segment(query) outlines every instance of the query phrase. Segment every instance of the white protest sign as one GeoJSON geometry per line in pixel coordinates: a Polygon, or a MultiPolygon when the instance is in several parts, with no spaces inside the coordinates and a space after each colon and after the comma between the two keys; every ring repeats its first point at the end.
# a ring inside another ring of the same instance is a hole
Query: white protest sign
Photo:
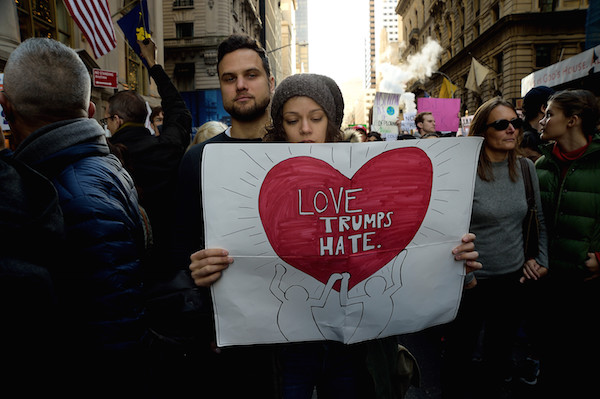
{"type": "Polygon", "coordinates": [[[387,133],[391,133],[398,134],[398,129],[397,122],[399,115],[399,106],[400,94],[376,92],[373,107],[373,120],[371,128],[372,131],[376,131],[384,135],[387,133]]]}
{"type": "Polygon", "coordinates": [[[202,191],[206,246],[226,248],[235,260],[211,288],[215,314],[217,345],[222,346],[324,340],[334,340],[349,343],[416,331],[450,321],[455,317],[463,288],[464,264],[453,259],[451,252],[468,230],[477,162],[482,138],[446,138],[435,140],[411,140],[383,142],[320,144],[257,143],[237,144],[210,144],[205,147],[202,164],[202,191]]]}
{"type": "MultiPolygon", "coordinates": [[[[7,122],[5,116],[2,106],[0,106],[0,126],[3,131],[7,131],[11,129],[7,122]]],[[[0,91],[4,90],[3,89],[3,84],[4,74],[0,72],[0,91]]]]}
{"type": "Polygon", "coordinates": [[[464,116],[460,118],[461,122],[461,129],[462,127],[461,134],[463,136],[468,136],[471,122],[472,122],[474,116],[472,115],[467,115],[469,116],[464,116]]]}
{"type": "Polygon", "coordinates": [[[5,115],[2,106],[0,106],[0,126],[3,131],[9,131],[10,129],[10,127],[5,117],[5,115]]]}
{"type": "Polygon", "coordinates": [[[382,136],[384,137],[384,141],[394,141],[398,139],[398,134],[396,133],[386,133],[382,136]]]}

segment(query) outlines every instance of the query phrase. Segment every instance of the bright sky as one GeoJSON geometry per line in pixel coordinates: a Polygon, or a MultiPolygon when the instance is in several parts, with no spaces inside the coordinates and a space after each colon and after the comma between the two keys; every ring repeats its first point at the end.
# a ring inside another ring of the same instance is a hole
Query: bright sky
{"type": "Polygon", "coordinates": [[[365,41],[368,34],[368,0],[308,0],[308,31],[309,53],[309,72],[326,75],[334,79],[339,85],[352,78],[363,78],[365,74],[365,41]]]}

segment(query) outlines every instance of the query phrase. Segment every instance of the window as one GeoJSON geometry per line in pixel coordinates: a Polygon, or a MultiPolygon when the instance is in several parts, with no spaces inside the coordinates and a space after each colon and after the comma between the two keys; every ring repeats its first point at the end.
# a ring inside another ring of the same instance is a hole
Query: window
{"type": "Polygon", "coordinates": [[[552,46],[547,44],[543,44],[539,45],[536,45],[535,50],[536,54],[535,65],[536,68],[542,68],[547,66],[551,64],[551,54],[552,46]]]}
{"type": "Polygon", "coordinates": [[[64,44],[69,45],[71,41],[71,33],[72,35],[70,19],[68,12],[65,7],[63,1],[58,1],[56,10],[58,35],[57,40],[64,44]]]}
{"type": "Polygon", "coordinates": [[[130,46],[127,46],[127,51],[126,78],[128,89],[137,91],[142,93],[142,89],[141,85],[142,81],[142,69],[141,61],[137,54],[132,50],[130,46]]]}
{"type": "Polygon", "coordinates": [[[194,1],[192,0],[176,0],[174,1],[173,2],[173,8],[192,7],[194,6],[194,1]]]}
{"type": "Polygon", "coordinates": [[[539,0],[540,13],[541,12],[550,12],[555,10],[557,1],[555,0],[539,0]]]}
{"type": "Polygon", "coordinates": [[[503,53],[501,52],[494,56],[494,60],[495,68],[498,74],[502,74],[503,72],[503,53]]]}
{"type": "Polygon", "coordinates": [[[499,5],[498,3],[493,6],[491,11],[492,13],[492,22],[497,22],[500,18],[500,10],[499,5]]]}
{"type": "Polygon", "coordinates": [[[191,22],[188,22],[184,23],[177,23],[176,26],[176,37],[179,38],[192,38],[194,34],[193,29],[193,23],[191,22]]]}
{"type": "Polygon", "coordinates": [[[453,23],[451,18],[449,16],[446,20],[446,28],[448,40],[448,44],[451,45],[452,45],[453,39],[453,23]]]}
{"type": "MultiPolygon", "coordinates": [[[[195,63],[179,63],[175,65],[174,73],[175,83],[177,88],[180,92],[191,91],[195,90],[194,80],[195,74],[195,63]]],[[[214,69],[216,72],[216,65],[214,69]]]]}
{"type": "Polygon", "coordinates": [[[64,5],[62,0],[17,0],[16,3],[20,29],[21,41],[31,37],[45,37],[57,40],[68,46],[72,46],[72,26],[71,19],[64,5]]]}
{"type": "Polygon", "coordinates": [[[476,39],[480,34],[480,29],[479,22],[475,22],[472,27],[473,39],[476,39]]]}

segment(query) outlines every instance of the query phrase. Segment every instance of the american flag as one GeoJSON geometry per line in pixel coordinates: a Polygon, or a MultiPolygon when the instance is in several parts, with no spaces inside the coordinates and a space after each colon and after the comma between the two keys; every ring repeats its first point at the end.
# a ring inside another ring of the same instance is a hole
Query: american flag
{"type": "Polygon", "coordinates": [[[87,39],[92,48],[96,60],[116,47],[116,38],[113,24],[107,0],[63,0],[70,14],[87,39]]]}

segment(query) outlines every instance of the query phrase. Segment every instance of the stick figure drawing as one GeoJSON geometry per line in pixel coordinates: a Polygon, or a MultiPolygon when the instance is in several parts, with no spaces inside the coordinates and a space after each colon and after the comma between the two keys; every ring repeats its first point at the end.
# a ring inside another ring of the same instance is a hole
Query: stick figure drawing
{"type": "Polygon", "coordinates": [[[351,277],[349,273],[342,273],[342,278],[340,294],[342,306],[349,306],[357,304],[361,305],[362,309],[358,323],[354,332],[350,338],[349,342],[357,342],[367,338],[364,337],[379,337],[388,325],[391,319],[394,309],[393,294],[399,290],[402,286],[401,275],[401,269],[407,254],[407,250],[403,250],[394,260],[391,271],[391,284],[389,284],[383,276],[371,276],[365,281],[364,288],[364,294],[353,297],[349,297],[348,287],[348,283],[351,277]],[[372,334],[374,328],[377,334],[372,334]]]}
{"type": "Polygon", "coordinates": [[[277,322],[279,329],[283,335],[288,341],[303,340],[321,340],[325,338],[321,332],[315,319],[313,313],[313,308],[318,307],[324,307],[335,282],[342,279],[342,275],[338,273],[332,274],[329,279],[321,294],[318,298],[311,298],[306,288],[299,285],[293,285],[287,288],[284,292],[281,288],[281,281],[287,270],[283,265],[277,263],[275,274],[270,285],[270,289],[272,293],[281,303],[277,316],[277,322]]]}
{"type": "MultiPolygon", "coordinates": [[[[320,330],[314,312],[315,308],[323,308],[326,304],[333,287],[337,281],[341,279],[341,286],[339,296],[339,306],[348,307],[359,305],[360,309],[350,340],[356,342],[366,338],[361,335],[373,336],[372,328],[375,328],[377,337],[383,332],[389,323],[393,313],[394,305],[392,298],[393,294],[401,287],[401,269],[406,256],[406,249],[395,258],[391,271],[391,284],[383,276],[373,276],[367,279],[364,284],[364,293],[351,297],[348,291],[349,281],[351,277],[350,273],[332,273],[319,298],[311,298],[306,288],[300,285],[292,285],[284,291],[281,287],[282,280],[287,271],[284,265],[277,264],[274,276],[270,285],[271,292],[281,303],[277,316],[277,324],[282,334],[288,341],[320,339],[327,338],[320,330]]],[[[333,326],[336,321],[330,321],[333,326]]]]}

